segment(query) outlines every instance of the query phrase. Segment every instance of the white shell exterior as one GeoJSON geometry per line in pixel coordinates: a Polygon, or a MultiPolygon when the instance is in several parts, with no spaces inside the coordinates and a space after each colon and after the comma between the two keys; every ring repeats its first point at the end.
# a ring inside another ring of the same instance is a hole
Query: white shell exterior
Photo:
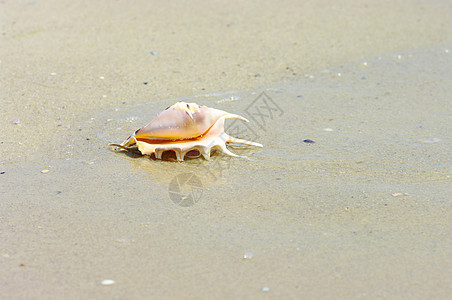
{"type": "Polygon", "coordinates": [[[136,147],[143,155],[150,155],[154,154],[157,159],[162,159],[162,154],[166,151],[174,151],[178,161],[183,161],[187,153],[193,150],[198,150],[200,154],[206,159],[210,159],[210,154],[212,149],[217,149],[228,155],[239,157],[239,156],[229,151],[226,146],[227,143],[234,143],[262,147],[261,144],[231,137],[224,132],[224,121],[227,119],[239,119],[246,122],[250,121],[238,115],[228,113],[224,111],[198,105],[194,103],[177,102],[162,112],[153,120],[147,125],[137,131],[121,144],[110,144],[114,146],[128,150],[136,147]]]}

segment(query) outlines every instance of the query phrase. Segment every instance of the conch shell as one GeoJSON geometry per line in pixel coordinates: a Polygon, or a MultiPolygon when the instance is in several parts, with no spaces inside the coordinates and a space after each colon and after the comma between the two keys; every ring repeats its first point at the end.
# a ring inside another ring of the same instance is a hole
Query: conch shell
{"type": "Polygon", "coordinates": [[[193,103],[178,102],[167,108],[148,124],[134,133],[121,144],[109,144],[113,146],[128,150],[138,149],[144,155],[150,155],[154,154],[156,159],[162,159],[162,154],[166,151],[173,151],[178,161],[183,161],[185,157],[202,156],[209,161],[211,150],[217,149],[228,155],[238,157],[244,157],[233,153],[227,149],[226,144],[231,143],[263,147],[261,144],[245,140],[232,137],[224,132],[224,121],[227,119],[238,119],[246,122],[250,122],[245,118],[235,114],[231,114],[221,110],[211,108],[193,103]]]}

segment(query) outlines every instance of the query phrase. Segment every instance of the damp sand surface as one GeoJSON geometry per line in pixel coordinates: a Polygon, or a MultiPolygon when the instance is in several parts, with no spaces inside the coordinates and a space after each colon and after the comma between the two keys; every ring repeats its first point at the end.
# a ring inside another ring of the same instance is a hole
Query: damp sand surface
{"type": "MultiPolygon", "coordinates": [[[[66,20],[47,11],[58,3],[0,4],[11,9],[10,22],[36,12],[38,18],[18,25],[5,22],[3,40],[20,49],[11,54],[1,50],[2,112],[0,190],[0,298],[11,299],[33,298],[171,298],[278,299],[447,298],[451,291],[450,208],[451,179],[450,96],[452,89],[452,45],[449,19],[443,18],[451,8],[441,0],[422,5],[415,1],[391,9],[376,3],[363,7],[349,0],[335,13],[336,4],[293,6],[256,6],[246,1],[242,9],[229,3],[223,10],[205,5],[204,15],[195,15],[193,5],[183,10],[175,4],[157,7],[151,24],[141,12],[120,2],[94,14],[73,3],[67,13],[75,25],[67,40],[53,40],[67,31],[66,20]],[[264,144],[264,148],[230,148],[236,153],[247,155],[248,159],[231,158],[215,153],[209,162],[199,158],[180,163],[156,160],[110,149],[106,144],[121,141],[169,105],[181,100],[202,104],[246,116],[251,122],[227,121],[228,133],[264,144]],[[188,32],[195,41],[203,41],[199,35],[212,38],[213,45],[188,54],[182,40],[178,45],[176,36],[185,37],[188,32]],[[243,32],[214,37],[220,25],[228,28],[239,26],[243,32]],[[245,42],[250,35],[267,48],[261,52],[245,42]],[[107,29],[120,19],[125,28],[117,35],[107,29]],[[160,15],[174,7],[168,27],[160,15]],[[363,17],[357,11],[387,18],[386,22],[378,23],[379,18],[363,17]],[[373,39],[365,38],[365,28],[377,28],[373,39]],[[119,46],[102,48],[120,38],[128,41],[119,46]],[[340,41],[332,53],[327,46],[336,38],[340,41]],[[150,57],[126,56],[131,50],[150,57]],[[142,64],[153,68],[153,80],[142,64]],[[222,52],[213,46],[230,45],[222,52]],[[322,23],[312,15],[322,12],[322,23]],[[55,45],[62,50],[52,58],[55,45]],[[299,49],[311,49],[300,57],[299,49]]],[[[142,12],[151,13],[153,7],[145,7],[142,12]]]]}

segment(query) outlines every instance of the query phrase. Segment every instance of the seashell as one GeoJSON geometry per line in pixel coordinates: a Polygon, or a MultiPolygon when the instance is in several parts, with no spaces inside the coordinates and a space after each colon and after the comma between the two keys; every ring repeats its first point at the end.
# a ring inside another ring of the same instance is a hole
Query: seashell
{"type": "Polygon", "coordinates": [[[126,150],[133,150],[137,149],[144,155],[150,155],[154,154],[156,159],[162,159],[162,154],[166,151],[173,151],[178,161],[183,161],[185,157],[197,157],[201,155],[208,160],[210,159],[211,150],[219,150],[228,155],[238,157],[244,157],[233,153],[227,149],[226,144],[233,143],[260,147],[264,147],[261,144],[245,140],[232,137],[224,132],[224,121],[227,119],[238,119],[246,122],[250,122],[246,118],[220,110],[193,103],[178,102],[167,108],[148,124],[142,128],[138,129],[121,144],[109,144],[126,150]]]}

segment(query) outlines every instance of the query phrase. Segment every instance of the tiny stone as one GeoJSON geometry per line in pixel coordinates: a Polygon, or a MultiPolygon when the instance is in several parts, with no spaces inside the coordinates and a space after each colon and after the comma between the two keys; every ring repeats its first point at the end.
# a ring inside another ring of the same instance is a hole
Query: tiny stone
{"type": "Polygon", "coordinates": [[[407,193],[395,192],[397,193],[392,193],[393,198],[394,197],[405,196],[406,194],[407,193]]]}
{"type": "Polygon", "coordinates": [[[16,121],[12,121],[12,124],[16,125],[20,125],[20,120],[14,120],[16,121]]]}
{"type": "Polygon", "coordinates": [[[40,172],[42,173],[47,173],[50,171],[47,169],[45,169],[40,172]]]}
{"type": "Polygon", "coordinates": [[[116,282],[114,280],[110,279],[106,279],[102,281],[101,284],[106,286],[108,285],[112,285],[116,282]]]}
{"type": "Polygon", "coordinates": [[[305,139],[304,141],[303,139],[303,142],[308,143],[315,143],[315,141],[309,139],[305,139]]]}
{"type": "Polygon", "coordinates": [[[0,175],[2,175],[6,173],[7,172],[4,171],[0,172],[0,175]]]}
{"type": "Polygon", "coordinates": [[[159,54],[158,53],[157,51],[151,51],[150,54],[155,55],[159,54]]]}
{"type": "Polygon", "coordinates": [[[322,130],[330,132],[335,131],[331,128],[325,128],[322,130]]]}
{"type": "Polygon", "coordinates": [[[249,252],[245,252],[243,256],[244,259],[249,259],[253,258],[254,254],[253,256],[253,253],[249,252]]]}
{"type": "Polygon", "coordinates": [[[128,117],[127,116],[126,121],[131,122],[133,122],[137,120],[139,118],[136,116],[130,116],[132,117],[128,117]]]}
{"type": "Polygon", "coordinates": [[[49,74],[52,76],[56,76],[58,74],[53,72],[49,74]]]}
{"type": "Polygon", "coordinates": [[[421,142],[424,143],[428,143],[426,144],[432,143],[436,143],[442,140],[440,139],[435,137],[431,139],[422,139],[421,142]]]}
{"type": "Polygon", "coordinates": [[[262,288],[262,292],[269,292],[270,290],[270,288],[265,286],[265,287],[262,288]]]}

